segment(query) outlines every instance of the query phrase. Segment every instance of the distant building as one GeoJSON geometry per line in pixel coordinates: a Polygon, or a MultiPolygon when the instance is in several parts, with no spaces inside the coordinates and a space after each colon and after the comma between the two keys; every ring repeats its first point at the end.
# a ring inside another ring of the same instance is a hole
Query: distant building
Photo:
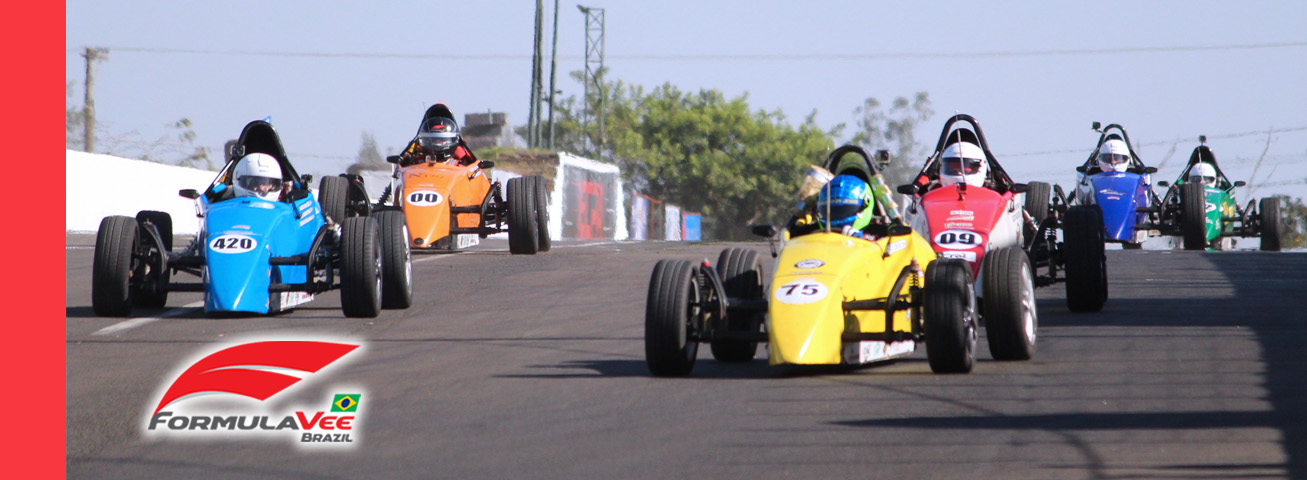
{"type": "Polygon", "coordinates": [[[488,112],[486,113],[471,113],[465,114],[465,120],[462,128],[461,135],[473,151],[492,147],[515,148],[521,147],[517,141],[511,125],[508,120],[508,114],[501,112],[488,112]]]}

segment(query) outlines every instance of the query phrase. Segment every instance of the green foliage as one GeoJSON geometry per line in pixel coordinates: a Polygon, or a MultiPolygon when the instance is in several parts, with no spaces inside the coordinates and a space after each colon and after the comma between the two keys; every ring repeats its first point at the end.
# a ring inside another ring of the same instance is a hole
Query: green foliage
{"type": "MultiPolygon", "coordinates": [[[[718,89],[686,93],[667,83],[648,92],[637,86],[628,86],[619,81],[605,84],[603,110],[606,134],[601,139],[593,122],[584,136],[579,124],[580,112],[569,110],[556,114],[558,149],[583,152],[602,144],[600,151],[588,155],[619,165],[631,189],[682,207],[683,211],[702,213],[705,239],[741,239],[747,237],[747,225],[758,223],[784,222],[796,190],[808,165],[819,163],[833,147],[832,133],[820,130],[811,117],[797,127],[790,126],[781,112],[751,111],[746,96],[728,99],[718,89]]],[[[575,97],[566,99],[561,105],[576,107],[575,97]]]]}
{"type": "Polygon", "coordinates": [[[1292,198],[1286,195],[1276,195],[1275,197],[1280,199],[1281,216],[1280,220],[1281,236],[1281,244],[1283,248],[1300,248],[1307,247],[1307,207],[1301,198],[1292,198]]]}
{"type": "Polygon", "coordinates": [[[897,96],[888,110],[884,110],[882,105],[876,98],[867,98],[863,105],[854,110],[857,120],[857,131],[849,142],[867,147],[869,151],[883,149],[890,151],[890,165],[884,173],[888,182],[892,186],[909,183],[909,180],[921,167],[930,145],[919,145],[916,136],[916,129],[932,116],[933,112],[927,92],[917,92],[912,100],[897,96]]]}
{"type": "Polygon", "coordinates": [[[364,165],[375,166],[380,165],[384,167],[385,161],[381,154],[375,135],[371,132],[362,132],[362,143],[358,155],[357,164],[364,165]]]}

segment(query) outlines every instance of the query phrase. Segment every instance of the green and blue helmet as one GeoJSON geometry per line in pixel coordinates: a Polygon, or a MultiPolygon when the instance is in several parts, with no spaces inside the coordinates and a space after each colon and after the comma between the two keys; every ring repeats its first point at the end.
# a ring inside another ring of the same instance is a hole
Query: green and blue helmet
{"type": "Polygon", "coordinates": [[[867,182],[856,176],[850,175],[837,175],[821,191],[817,204],[817,215],[822,227],[841,228],[849,226],[858,231],[870,224],[874,213],[874,200],[871,188],[867,182]]]}

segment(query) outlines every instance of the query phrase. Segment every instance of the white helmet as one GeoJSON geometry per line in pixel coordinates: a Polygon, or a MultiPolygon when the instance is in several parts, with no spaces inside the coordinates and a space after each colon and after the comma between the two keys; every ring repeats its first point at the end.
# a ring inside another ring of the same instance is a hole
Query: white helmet
{"type": "Polygon", "coordinates": [[[1097,163],[1102,172],[1108,172],[1113,171],[1120,172],[1124,172],[1128,168],[1131,158],[1128,146],[1123,140],[1113,138],[1103,142],[1098,152],[1097,163]]]}
{"type": "Polygon", "coordinates": [[[986,158],[982,149],[975,144],[964,142],[959,142],[949,145],[940,156],[940,183],[944,186],[949,186],[961,183],[978,187],[983,185],[988,175],[988,167],[986,158]]]}
{"type": "Polygon", "coordinates": [[[242,158],[235,167],[233,177],[234,188],[236,196],[255,196],[265,200],[274,201],[278,200],[281,194],[282,184],[282,170],[277,160],[270,155],[262,153],[252,153],[242,158]]]}
{"type": "Polygon", "coordinates": [[[1205,162],[1201,162],[1194,165],[1189,171],[1188,180],[1190,183],[1202,185],[1205,187],[1216,187],[1217,175],[1215,168],[1209,163],[1205,162]]]}

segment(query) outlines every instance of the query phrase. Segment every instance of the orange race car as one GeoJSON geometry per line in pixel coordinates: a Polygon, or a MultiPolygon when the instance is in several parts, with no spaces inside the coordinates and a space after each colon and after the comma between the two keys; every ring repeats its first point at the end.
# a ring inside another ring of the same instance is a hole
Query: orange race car
{"type": "Polygon", "coordinates": [[[413,248],[453,250],[475,244],[477,239],[507,231],[509,239],[510,252],[514,254],[533,254],[550,249],[551,242],[548,230],[548,192],[544,177],[526,176],[509,179],[505,190],[498,181],[492,181],[486,170],[493,167],[493,161],[478,161],[459,134],[451,112],[443,103],[428,108],[417,134],[402,154],[389,156],[386,161],[395,164],[391,183],[382,194],[375,209],[403,209],[406,218],[409,241],[413,248]]]}

